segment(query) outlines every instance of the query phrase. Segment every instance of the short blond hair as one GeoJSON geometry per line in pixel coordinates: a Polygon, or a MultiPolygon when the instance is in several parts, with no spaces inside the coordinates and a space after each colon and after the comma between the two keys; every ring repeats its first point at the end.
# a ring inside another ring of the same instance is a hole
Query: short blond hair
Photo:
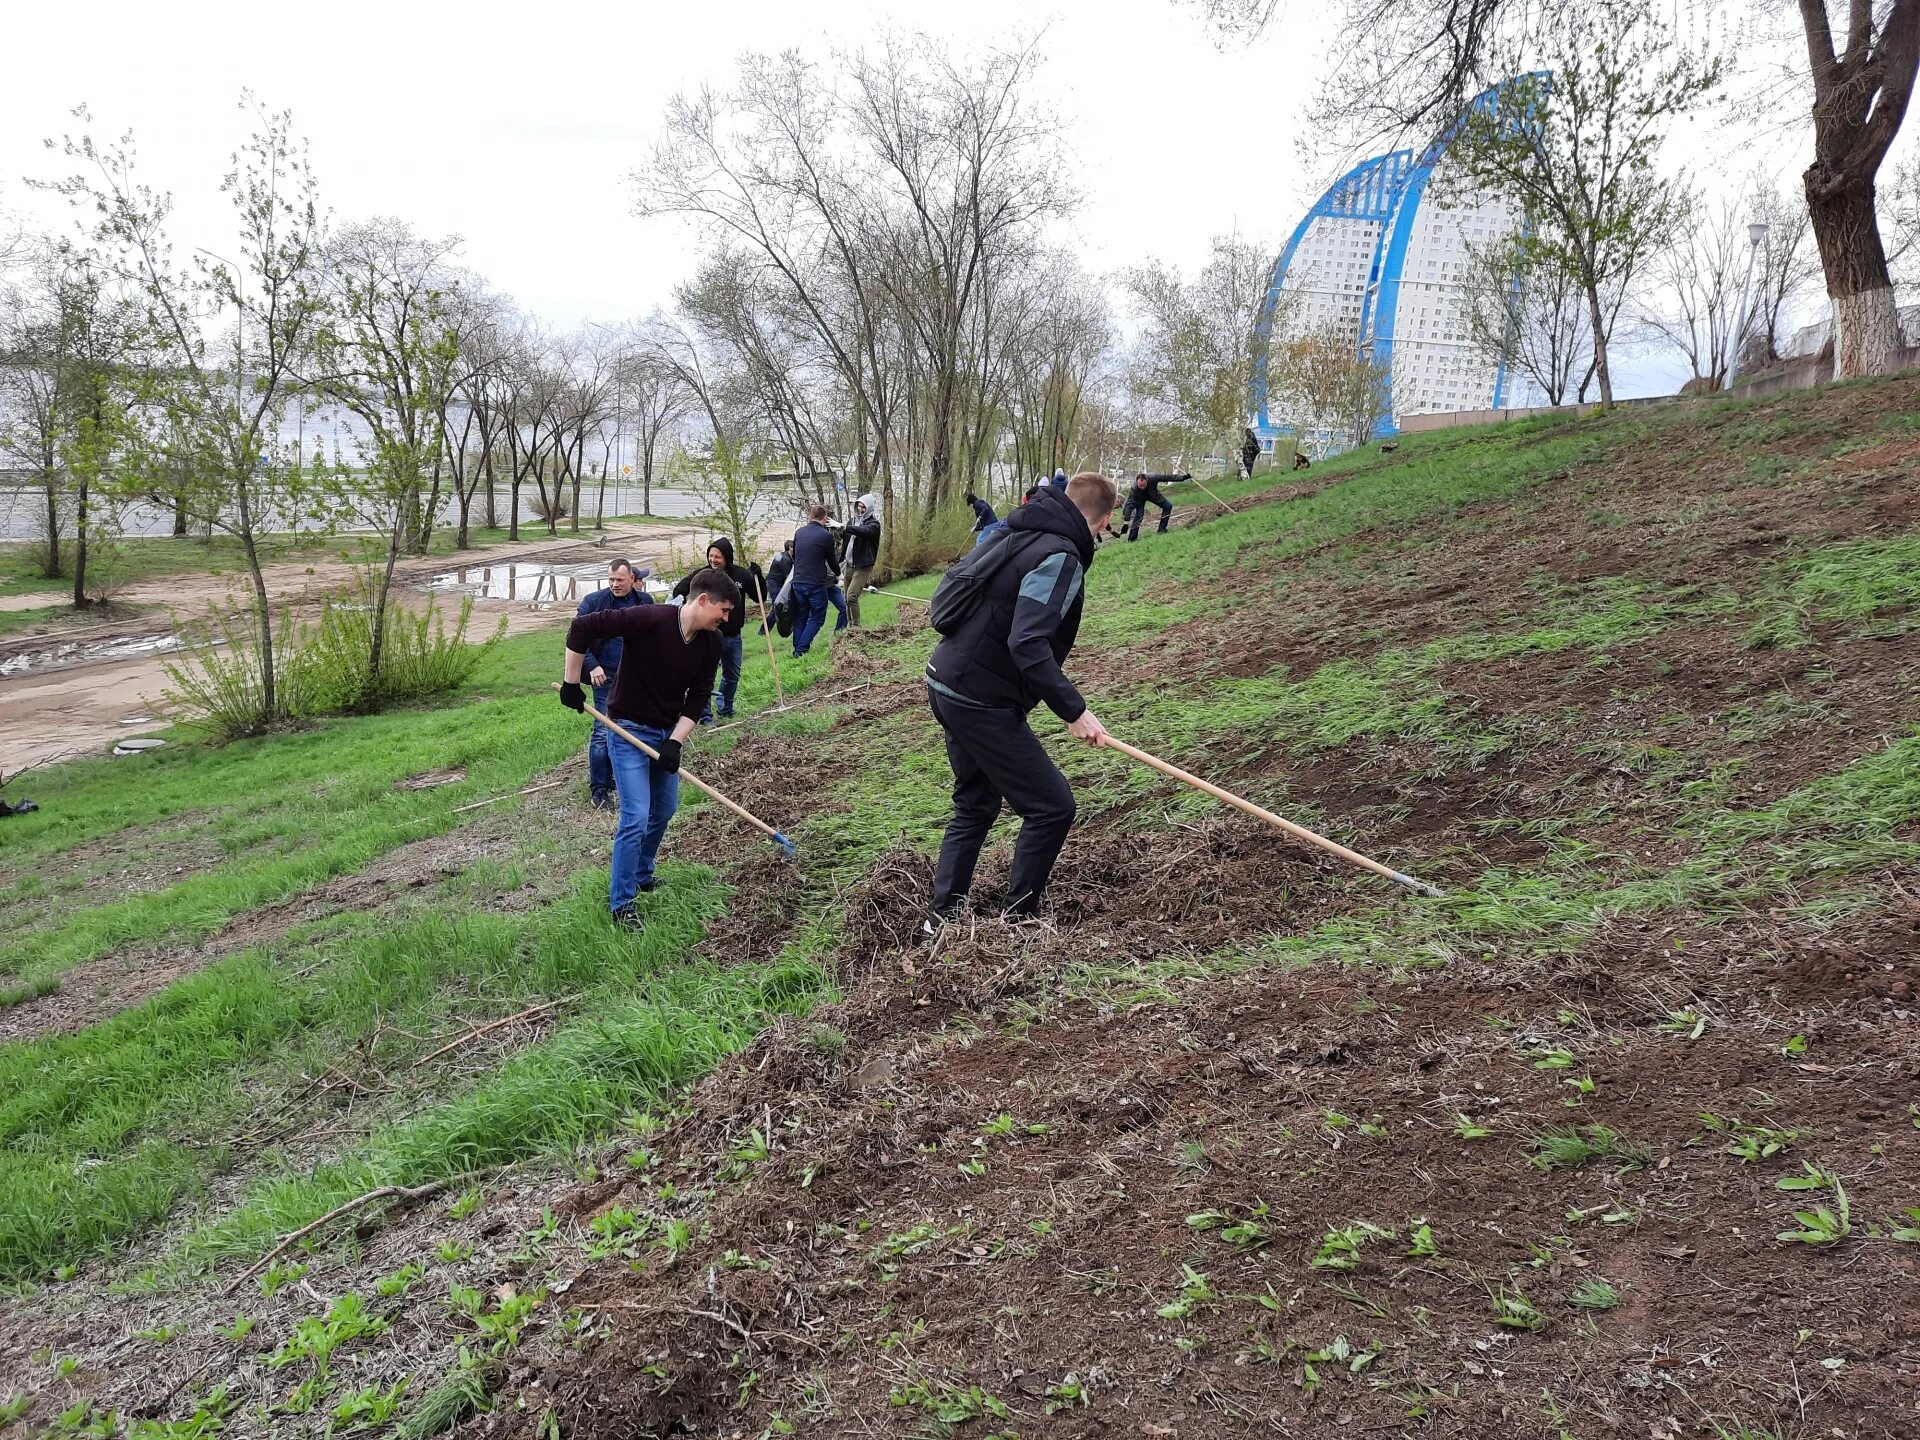
{"type": "Polygon", "coordinates": [[[1114,482],[1103,474],[1096,472],[1084,472],[1075,475],[1068,480],[1066,487],[1067,496],[1086,516],[1103,519],[1111,514],[1117,499],[1117,488],[1114,482]]]}

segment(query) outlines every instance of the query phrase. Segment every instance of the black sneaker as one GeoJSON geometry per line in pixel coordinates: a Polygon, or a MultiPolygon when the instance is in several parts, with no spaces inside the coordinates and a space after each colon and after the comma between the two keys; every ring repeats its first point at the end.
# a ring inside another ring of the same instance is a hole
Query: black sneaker
{"type": "Polygon", "coordinates": [[[592,793],[590,799],[590,805],[597,810],[612,811],[617,809],[617,804],[610,791],[599,790],[592,793]]]}
{"type": "Polygon", "coordinates": [[[724,721],[730,721],[734,719],[736,712],[732,709],[725,709],[717,712],[718,718],[724,721]]]}
{"type": "Polygon", "coordinates": [[[637,934],[644,931],[644,921],[635,908],[630,905],[612,912],[612,920],[616,926],[637,934]]]}
{"type": "Polygon", "coordinates": [[[637,892],[650,894],[658,889],[658,879],[649,879],[637,883],[637,892]]]}

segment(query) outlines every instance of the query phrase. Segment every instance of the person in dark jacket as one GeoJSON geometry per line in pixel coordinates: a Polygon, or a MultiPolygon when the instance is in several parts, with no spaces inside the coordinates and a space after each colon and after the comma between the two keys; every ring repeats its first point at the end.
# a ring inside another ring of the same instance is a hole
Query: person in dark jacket
{"type": "Polygon", "coordinates": [[[1070,481],[1064,467],[1057,467],[1050,481],[1052,488],[1065,489],[1070,481]]]}
{"type": "Polygon", "coordinates": [[[1140,471],[1127,491],[1122,512],[1122,524],[1127,530],[1128,542],[1136,541],[1147,504],[1157,505],[1161,511],[1157,533],[1165,533],[1169,527],[1172,504],[1160,493],[1159,485],[1191,479],[1190,474],[1151,474],[1140,471]]]}
{"type": "MultiPolygon", "coordinates": [[[[639,583],[651,572],[644,567],[636,571],[628,560],[618,558],[610,563],[609,585],[586,596],[578,606],[577,617],[649,604],[652,598],[639,583]]],[[[607,702],[622,658],[622,642],[617,636],[585,651],[585,666],[592,689],[595,708],[607,714],[607,702]]],[[[613,809],[614,773],[608,751],[609,731],[596,719],[589,743],[590,802],[596,809],[613,809]]]]}
{"type": "Polygon", "coordinates": [[[792,654],[796,658],[805,654],[824,624],[829,592],[834,587],[837,550],[836,538],[827,523],[831,515],[825,506],[816,504],[807,509],[806,520],[794,535],[794,562],[792,572],[792,602],[795,619],[792,654]]]}
{"type": "Polygon", "coordinates": [[[766,574],[766,612],[760,627],[760,633],[766,633],[768,626],[775,623],[774,610],[781,592],[792,572],[794,543],[791,538],[784,542],[781,550],[769,564],[766,574]]]}
{"type": "Polygon", "coordinates": [[[878,498],[873,494],[864,494],[853,503],[853,519],[843,530],[844,563],[843,580],[851,624],[860,624],[860,599],[876,568],[882,532],[878,498]]]}
{"type": "Polygon", "coordinates": [[[1009,560],[990,580],[977,608],[939,642],[926,668],[930,708],[943,729],[953,777],[954,812],[944,836],[935,875],[928,935],[967,898],[981,847],[1005,803],[1024,821],[1015,846],[1004,911],[1014,917],[1036,914],[1076,811],[1071,787],[1029,726],[1028,715],[1039,702],[1047,705],[1077,738],[1097,745],[1106,732],[1061,668],[1076,639],[1084,600],[1084,576],[1095,555],[1093,528],[1112,514],[1116,487],[1102,474],[1080,474],[1063,491],[1047,485],[1008,517],[1009,560]]]}
{"type": "Polygon", "coordinates": [[[983,542],[987,528],[996,524],[998,519],[995,511],[990,503],[969,490],[966,494],[967,502],[975,517],[972,533],[976,536],[976,547],[983,542]]]}
{"type": "Polygon", "coordinates": [[[1243,441],[1240,454],[1246,478],[1251,478],[1257,461],[1262,449],[1259,439],[1250,428],[1243,430],[1243,441]]]}
{"type": "Polygon", "coordinates": [[[612,849],[609,902],[615,922],[633,931],[643,928],[634,904],[638,895],[655,889],[655,860],[664,831],[676,807],[681,749],[709,700],[720,659],[719,630],[744,602],[739,588],[727,573],[706,568],[692,576],[685,605],[605,610],[575,617],[566,635],[561,704],[580,712],[585,701],[580,682],[587,649],[618,639],[632,664],[620,666],[605,713],[657,753],[657,759],[615,736],[611,751],[619,799],[619,822],[612,849]]]}
{"type": "MultiPolygon", "coordinates": [[[[718,717],[723,720],[733,718],[735,697],[743,665],[744,651],[742,634],[748,606],[760,605],[764,611],[765,580],[757,565],[742,568],[735,563],[734,547],[729,536],[715,538],[707,553],[706,567],[724,572],[741,588],[743,601],[719,630],[722,648],[720,685],[700,717],[700,723],[711,723],[715,716],[714,700],[718,702],[718,717]]],[[[677,583],[669,593],[684,600],[689,594],[692,581],[700,572],[696,570],[677,583]]]]}

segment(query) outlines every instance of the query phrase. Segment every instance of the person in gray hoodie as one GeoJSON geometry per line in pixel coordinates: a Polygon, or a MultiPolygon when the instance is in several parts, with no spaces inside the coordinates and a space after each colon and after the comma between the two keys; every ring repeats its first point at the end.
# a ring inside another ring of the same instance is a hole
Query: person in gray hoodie
{"type": "Polygon", "coordinates": [[[881,525],[878,500],[874,494],[864,494],[854,502],[852,519],[843,531],[844,563],[843,579],[851,624],[859,625],[861,597],[876,567],[881,537],[881,525]]]}

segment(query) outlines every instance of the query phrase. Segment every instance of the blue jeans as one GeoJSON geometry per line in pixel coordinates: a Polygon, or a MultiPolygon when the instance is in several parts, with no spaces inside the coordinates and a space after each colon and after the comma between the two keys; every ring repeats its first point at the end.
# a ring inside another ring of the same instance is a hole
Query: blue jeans
{"type": "Polygon", "coordinates": [[[828,588],[828,600],[837,613],[837,618],[834,629],[836,634],[846,629],[849,623],[849,599],[844,589],[836,584],[828,588]]]}
{"type": "Polygon", "coordinates": [[[720,684],[702,715],[702,720],[711,719],[716,706],[722,715],[731,714],[734,709],[735,698],[743,664],[744,647],[742,635],[721,635],[721,657],[720,684]]]}
{"type": "MultiPolygon", "coordinates": [[[[612,850],[609,907],[616,912],[632,904],[642,885],[654,880],[655,860],[665,830],[678,804],[679,775],[661,773],[647,754],[614,736],[609,751],[619,794],[619,818],[612,850]]],[[[623,722],[623,728],[655,748],[671,733],[666,729],[623,722]]]]}
{"type": "Polygon", "coordinates": [[[814,585],[795,585],[791,587],[790,598],[796,618],[793,636],[793,657],[806,654],[813,640],[824,626],[830,587],[824,584],[814,585]]]}
{"type": "MultiPolygon", "coordinates": [[[[594,720],[592,728],[589,749],[590,790],[596,794],[610,792],[614,787],[614,775],[609,753],[610,733],[600,721],[594,720]]],[[[592,686],[593,706],[603,713],[607,713],[608,702],[614,683],[610,679],[607,684],[592,686]]]]}

